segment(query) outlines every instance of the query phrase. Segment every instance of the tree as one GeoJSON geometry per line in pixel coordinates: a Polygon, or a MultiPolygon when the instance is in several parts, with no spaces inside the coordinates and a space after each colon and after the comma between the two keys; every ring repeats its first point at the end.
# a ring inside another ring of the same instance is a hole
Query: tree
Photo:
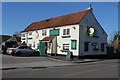
{"type": "Polygon", "coordinates": [[[117,52],[118,49],[120,49],[119,47],[120,41],[120,33],[118,32],[117,31],[114,35],[114,37],[112,43],[113,46],[115,51],[117,52]]]}
{"type": "Polygon", "coordinates": [[[119,32],[115,32],[114,37],[112,42],[114,42],[117,38],[120,39],[120,33],[119,32]]]}
{"type": "Polygon", "coordinates": [[[21,31],[17,31],[13,34],[17,37],[21,37],[21,31]]]}

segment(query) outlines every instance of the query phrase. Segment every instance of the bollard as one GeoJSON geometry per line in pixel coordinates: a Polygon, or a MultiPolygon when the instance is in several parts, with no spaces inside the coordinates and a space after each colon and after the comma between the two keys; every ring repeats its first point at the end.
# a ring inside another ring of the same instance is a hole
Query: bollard
{"type": "Polygon", "coordinates": [[[73,60],[73,54],[70,50],[68,53],[67,51],[66,59],[71,60],[73,60]]]}

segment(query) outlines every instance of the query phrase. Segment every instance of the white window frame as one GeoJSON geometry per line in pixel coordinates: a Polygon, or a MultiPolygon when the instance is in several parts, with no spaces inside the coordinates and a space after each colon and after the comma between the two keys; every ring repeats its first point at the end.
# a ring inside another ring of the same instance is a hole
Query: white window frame
{"type": "Polygon", "coordinates": [[[63,44],[63,50],[69,50],[70,49],[70,45],[68,44],[63,44]]]}
{"type": "Polygon", "coordinates": [[[25,34],[23,33],[22,32],[21,37],[25,37],[25,34]]]}
{"type": "Polygon", "coordinates": [[[70,35],[70,29],[69,28],[67,29],[63,29],[63,35],[70,35]]]}
{"type": "Polygon", "coordinates": [[[42,30],[42,36],[46,36],[47,34],[47,30],[43,29],[45,30],[42,30]]]}
{"type": "Polygon", "coordinates": [[[27,33],[29,34],[27,35],[32,36],[32,32],[31,31],[27,33]]]}

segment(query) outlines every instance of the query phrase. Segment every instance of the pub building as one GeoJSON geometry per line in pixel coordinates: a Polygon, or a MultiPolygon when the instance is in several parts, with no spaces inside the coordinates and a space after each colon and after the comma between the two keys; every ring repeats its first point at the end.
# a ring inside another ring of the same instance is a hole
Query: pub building
{"type": "Polygon", "coordinates": [[[83,11],[73,13],[60,16],[55,17],[40,21],[31,23],[28,27],[23,30],[21,34],[21,41],[26,43],[26,44],[34,49],[38,50],[40,51],[40,55],[48,54],[63,55],[67,55],[68,52],[72,52],[73,54],[73,56],[77,56],[94,55],[103,55],[107,54],[106,50],[107,42],[107,34],[101,26],[100,24],[93,13],[93,9],[92,9],[91,5],[85,10],[81,10],[83,11]]]}

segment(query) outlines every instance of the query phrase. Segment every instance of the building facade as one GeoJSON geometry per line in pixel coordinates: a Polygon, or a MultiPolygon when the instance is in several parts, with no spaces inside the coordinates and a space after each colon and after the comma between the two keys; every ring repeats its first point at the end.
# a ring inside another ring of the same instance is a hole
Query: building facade
{"type": "Polygon", "coordinates": [[[45,20],[39,21],[40,22],[35,22],[31,24],[26,28],[22,31],[21,36],[21,40],[22,42],[26,42],[28,46],[30,46],[34,49],[36,49],[40,51],[40,54],[54,54],[67,55],[67,52],[72,52],[74,56],[94,55],[100,55],[107,54],[106,51],[107,35],[106,33],[101,26],[95,17],[92,10],[91,6],[89,6],[88,9],[78,12],[61,16],[56,17],[45,20]]]}

